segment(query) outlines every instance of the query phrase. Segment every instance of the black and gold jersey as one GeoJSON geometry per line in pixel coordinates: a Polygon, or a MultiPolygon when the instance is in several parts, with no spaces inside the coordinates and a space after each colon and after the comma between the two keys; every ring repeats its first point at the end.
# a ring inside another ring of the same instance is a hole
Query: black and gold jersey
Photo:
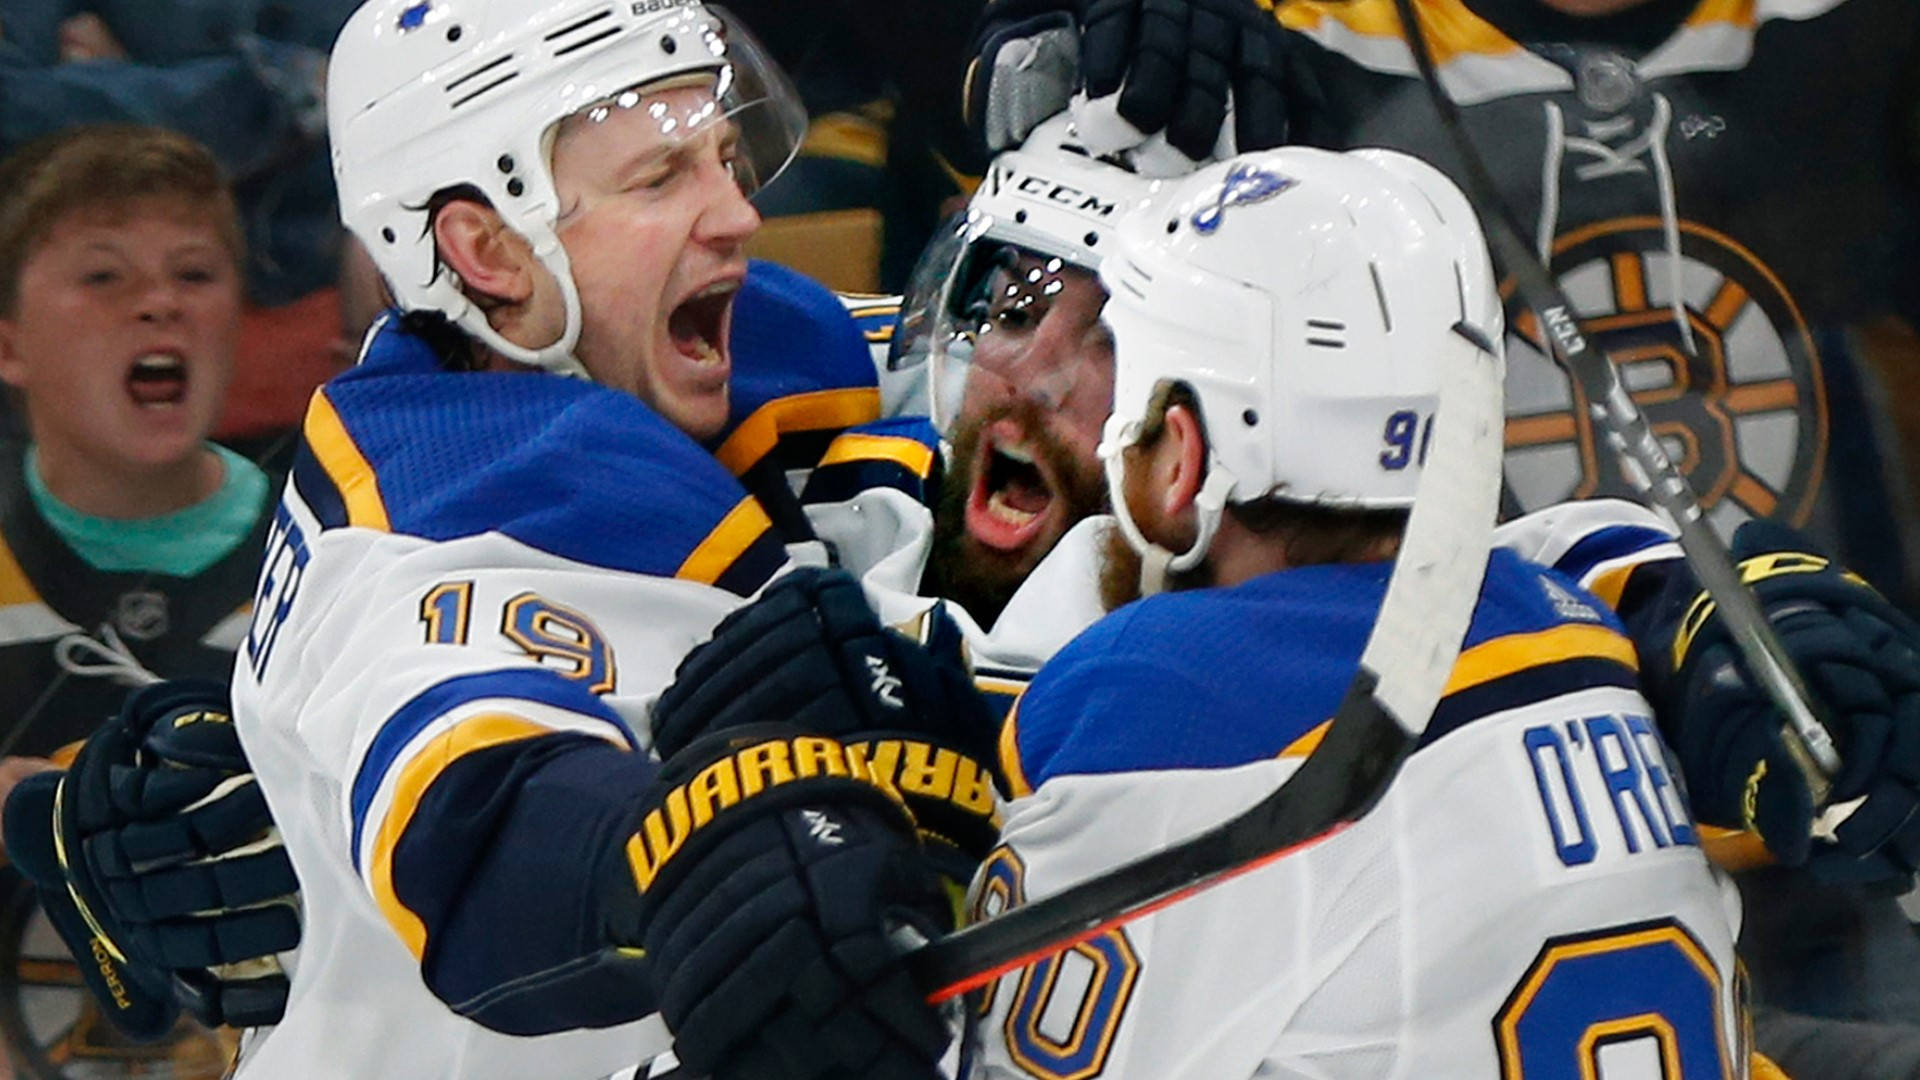
{"type": "MultiPolygon", "coordinates": [[[[1920,8],[1907,0],[1653,0],[1607,20],[1559,17],[1533,0],[1419,0],[1423,22],[1445,85],[1523,231],[1549,263],[1592,339],[1605,348],[1722,531],[1752,517],[1775,517],[1808,527],[1884,590],[1915,603],[1915,538],[1882,376],[1902,374],[1878,348],[1888,324],[1914,326],[1920,307],[1920,201],[1910,169],[1920,8]]],[[[1301,141],[1334,148],[1385,145],[1415,153],[1458,175],[1459,161],[1417,76],[1391,0],[1290,0],[1278,8],[1281,21],[1301,34],[1301,71],[1317,88],[1295,133],[1301,141]]],[[[1552,364],[1531,313],[1509,306],[1507,511],[1629,490],[1577,392],[1552,364]]]]}

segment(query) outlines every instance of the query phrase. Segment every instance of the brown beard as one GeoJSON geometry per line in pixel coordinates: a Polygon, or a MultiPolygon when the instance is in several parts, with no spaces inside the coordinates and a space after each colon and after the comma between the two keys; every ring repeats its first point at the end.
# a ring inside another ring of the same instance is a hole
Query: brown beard
{"type": "MultiPolygon", "coordinates": [[[[1141,570],[1143,559],[1131,546],[1118,526],[1107,530],[1100,569],[1099,586],[1103,609],[1110,612],[1141,598],[1141,570]]],[[[1172,592],[1211,587],[1216,583],[1210,559],[1203,558],[1199,565],[1185,571],[1169,571],[1165,591],[1172,592]]]]}
{"type": "Polygon", "coordinates": [[[1118,527],[1109,529],[1105,538],[1103,557],[1101,561],[1099,583],[1101,600],[1104,610],[1111,612],[1141,597],[1140,578],[1142,558],[1132,547],[1118,527]]]}
{"type": "Polygon", "coordinates": [[[972,490],[983,430],[1004,419],[1016,419],[1028,436],[1028,447],[1057,486],[1051,496],[1065,508],[1060,536],[1080,521],[1103,512],[1106,506],[1105,484],[1097,463],[1084,462],[1044,425],[1046,415],[1031,399],[1019,398],[971,420],[960,420],[952,439],[953,452],[934,514],[934,533],[926,578],[929,594],[959,603],[982,627],[991,628],[1015,592],[1059,539],[1037,550],[1009,553],[991,549],[973,539],[966,530],[966,509],[972,490]]]}
{"type": "MultiPolygon", "coordinates": [[[[1142,598],[1141,573],[1144,560],[1133,548],[1120,528],[1116,525],[1107,531],[1100,570],[1099,585],[1103,608],[1109,612],[1142,598]]],[[[1209,587],[1215,583],[1211,559],[1203,558],[1199,565],[1185,571],[1169,571],[1166,580],[1166,591],[1209,587]]],[[[1142,477],[1137,471],[1129,470],[1126,475],[1126,499],[1135,521],[1143,531],[1148,529],[1139,510],[1144,500],[1142,477]]],[[[1193,536],[1184,536],[1179,546],[1183,548],[1193,543],[1193,536]]]]}

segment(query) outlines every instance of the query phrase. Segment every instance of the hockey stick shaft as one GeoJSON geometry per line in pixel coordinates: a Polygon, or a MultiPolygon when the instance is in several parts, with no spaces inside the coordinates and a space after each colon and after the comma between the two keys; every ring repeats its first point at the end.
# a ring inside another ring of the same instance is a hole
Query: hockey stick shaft
{"type": "Polygon", "coordinates": [[[936,1003],[982,985],[1006,973],[1073,946],[1326,838],[1370,808],[1412,747],[1412,738],[1372,697],[1373,679],[1365,671],[1350,689],[1342,710],[1349,721],[1329,728],[1327,739],[1292,778],[1241,815],[1188,839],[944,937],[909,954],[907,962],[918,986],[936,1003]]]}
{"type": "Polygon", "coordinates": [[[1283,784],[1244,812],[1199,834],[923,946],[906,956],[910,972],[931,1001],[941,1001],[1316,843],[1363,816],[1379,800],[1418,741],[1451,673],[1481,588],[1497,501],[1502,423],[1501,364],[1480,330],[1464,326],[1455,328],[1474,346],[1457,351],[1443,374],[1432,453],[1422,472],[1404,539],[1359,667],[1319,746],[1283,784]]]}
{"type": "Polygon", "coordinates": [[[1461,161],[1467,194],[1479,209],[1494,255],[1514,278],[1519,295],[1540,321],[1541,335],[1555,359],[1574,382],[1604,437],[1622,461],[1623,471],[1645,500],[1667,514],[1676,525],[1680,547],[1762,688],[1783,717],[1783,745],[1803,776],[1817,806],[1825,804],[1840,763],[1831,735],[1815,713],[1803,680],[1733,563],[1727,547],[1706,520],[1695,493],[1666,454],[1640,409],[1622,384],[1613,363],[1581,332],[1573,307],[1542,260],[1522,239],[1504,199],[1467,133],[1458,108],[1440,82],[1413,0],[1395,0],[1405,37],[1441,122],[1461,161]]]}

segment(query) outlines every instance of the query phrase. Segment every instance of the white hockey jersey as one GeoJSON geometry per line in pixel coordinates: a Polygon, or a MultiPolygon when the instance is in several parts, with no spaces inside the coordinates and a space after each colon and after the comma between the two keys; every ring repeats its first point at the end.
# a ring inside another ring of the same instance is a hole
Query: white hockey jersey
{"type": "Polygon", "coordinates": [[[360,365],[316,395],[270,545],[234,688],[236,721],[303,886],[304,928],[283,1023],[248,1037],[241,1077],[599,1078],[652,1056],[669,1043],[647,1000],[624,1000],[640,982],[583,918],[597,860],[618,847],[610,830],[653,767],[646,752],[645,707],[714,624],[788,564],[789,524],[806,530],[786,474],[845,427],[874,420],[881,406],[867,344],[831,294],[787,270],[756,262],[737,304],[749,314],[733,339],[732,421],[715,447],[701,448],[627,394],[539,374],[445,373],[429,345],[388,323],[374,334],[360,365]],[[516,780],[583,746],[602,748],[558,790],[500,798],[516,780]],[[504,856],[544,870],[539,896],[474,885],[504,856]],[[549,797],[560,828],[522,829],[505,804],[549,797]],[[572,950],[580,960],[559,970],[517,969],[572,950]]]}
{"type": "MultiPolygon", "coordinates": [[[[1738,910],[1701,855],[1682,794],[1635,685],[1634,651],[1610,616],[1571,582],[1496,551],[1473,628],[1426,738],[1369,817],[1320,844],[1004,978],[986,992],[974,1076],[1327,1080],[1443,1077],[1710,1080],[1747,1076],[1731,952],[1738,910]]],[[[1385,585],[1385,565],[1317,567],[1266,576],[1233,589],[1166,595],[1124,609],[1063,649],[1022,698],[1002,743],[1016,790],[998,848],[975,881],[976,918],[1045,894],[1223,821],[1274,790],[1316,743],[1352,672],[1385,585]]],[[[1653,548],[1665,538],[1656,528],[1636,537],[1585,527],[1589,554],[1653,548]]],[[[1504,537],[1541,550],[1570,548],[1539,527],[1504,537]]]]}
{"type": "MultiPolygon", "coordinates": [[[[565,731],[644,754],[644,703],[670,681],[676,662],[787,561],[765,515],[714,459],[630,397],[582,383],[536,375],[445,374],[421,341],[390,331],[379,336],[361,366],[317,395],[269,548],[253,627],[241,651],[234,690],[235,718],[302,883],[305,925],[284,1022],[249,1041],[241,1077],[601,1077],[667,1046],[663,1027],[632,1024],[531,1037],[501,1035],[457,1014],[428,988],[422,967],[451,968],[469,961],[435,952],[449,914],[438,907],[454,884],[434,878],[471,869],[458,856],[425,850],[442,821],[489,808],[446,804],[443,785],[486,753],[565,731]]],[[[587,874],[595,856],[592,836],[550,854],[558,873],[587,874]]],[[[499,927],[500,934],[538,934],[540,926],[499,927]]],[[[640,1001],[623,1010],[632,1018],[652,1011],[640,1001]]]]}

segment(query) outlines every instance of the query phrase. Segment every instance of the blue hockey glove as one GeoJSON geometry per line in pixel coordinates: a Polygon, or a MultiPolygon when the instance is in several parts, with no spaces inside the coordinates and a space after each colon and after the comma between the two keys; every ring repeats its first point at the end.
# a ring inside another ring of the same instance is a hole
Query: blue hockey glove
{"type": "Polygon", "coordinates": [[[21,784],[6,804],[5,825],[8,850],[36,887],[51,920],[74,951],[106,1013],[132,1038],[154,1038],[168,1031],[181,1004],[208,1026],[275,1023],[283,1013],[288,983],[272,956],[299,944],[298,883],[231,724],[225,687],[208,682],[182,681],[149,686],[130,695],[119,714],[91,735],[66,773],[42,773],[21,784]]]}
{"type": "Polygon", "coordinates": [[[643,943],[659,1011],[675,1037],[674,1052],[687,1074],[726,1080],[934,1080],[948,1037],[940,1018],[917,994],[895,949],[895,933],[936,934],[949,926],[951,908],[894,794],[865,775],[860,759],[829,737],[800,734],[787,725],[757,725],[709,735],[667,760],[627,849],[626,878],[610,887],[637,894],[637,903],[614,903],[613,940],[643,943]]]}
{"type": "Polygon", "coordinates": [[[844,571],[802,567],[772,584],[758,600],[727,616],[710,640],[688,655],[653,711],[652,724],[656,752],[668,758],[704,734],[772,720],[834,737],[862,753],[880,779],[896,788],[919,824],[923,839],[949,876],[963,883],[996,841],[998,822],[995,793],[996,725],[971,680],[959,628],[939,608],[929,617],[926,647],[880,625],[858,582],[844,571]]]}
{"type": "Polygon", "coordinates": [[[1775,858],[1831,882],[1900,888],[1910,883],[1920,860],[1920,646],[1920,628],[1855,575],[1843,569],[1794,530],[1773,522],[1751,522],[1737,532],[1731,549],[1787,652],[1797,664],[1835,740],[1843,766],[1833,781],[1829,804],[1865,799],[1836,831],[1834,843],[1816,842],[1810,834],[1816,809],[1804,780],[1782,748],[1781,718],[1752,679],[1717,611],[1689,574],[1677,573],[1650,609],[1649,632],[1639,635],[1647,687],[1687,780],[1696,817],[1709,824],[1758,833],[1775,858]]]}

